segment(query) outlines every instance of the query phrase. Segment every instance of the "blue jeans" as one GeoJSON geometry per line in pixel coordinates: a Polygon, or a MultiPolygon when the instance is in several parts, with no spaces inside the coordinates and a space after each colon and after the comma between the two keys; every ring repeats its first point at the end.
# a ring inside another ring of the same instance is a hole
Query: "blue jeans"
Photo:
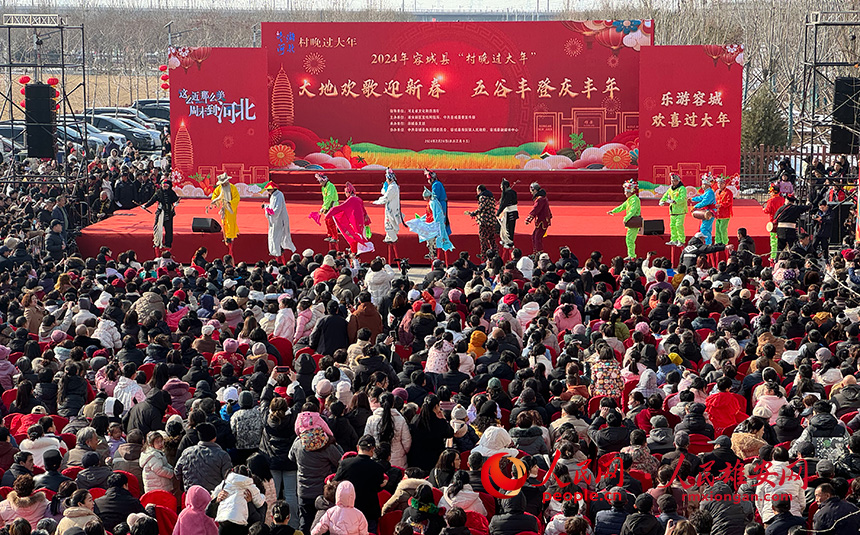
{"type": "Polygon", "coordinates": [[[280,471],[272,470],[273,477],[276,491],[280,499],[281,495],[290,507],[290,520],[289,525],[295,528],[299,528],[299,500],[297,494],[297,471],[280,471]]]}

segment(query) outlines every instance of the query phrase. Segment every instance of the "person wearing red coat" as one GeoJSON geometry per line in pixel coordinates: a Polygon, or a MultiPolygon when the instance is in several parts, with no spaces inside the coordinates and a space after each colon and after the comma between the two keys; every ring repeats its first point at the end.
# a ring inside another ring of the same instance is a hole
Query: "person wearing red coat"
{"type": "Polygon", "coordinates": [[[740,404],[736,395],[730,392],[732,385],[732,380],[724,376],[717,381],[718,393],[707,397],[705,411],[708,415],[711,423],[715,430],[721,430],[744,420],[746,416],[744,409],[740,404]]]}
{"type": "Polygon", "coordinates": [[[770,197],[763,208],[763,212],[769,216],[769,222],[771,223],[772,227],[770,231],[770,243],[771,245],[770,258],[775,261],[778,249],[778,239],[776,231],[776,225],[775,216],[777,212],[785,203],[785,197],[779,194],[779,189],[772,184],[769,189],[770,193],[770,197]]]}
{"type": "Polygon", "coordinates": [[[728,223],[733,214],[733,193],[727,186],[728,178],[724,176],[720,176],[717,180],[718,189],[715,193],[717,208],[715,228],[715,244],[728,245],[728,223]]]}
{"type": "Polygon", "coordinates": [[[533,207],[526,220],[526,225],[534,221],[535,227],[532,236],[533,252],[536,258],[543,249],[543,238],[546,234],[551,223],[552,214],[546,196],[546,192],[537,182],[533,182],[530,186],[530,191],[534,201],[533,207]]]}

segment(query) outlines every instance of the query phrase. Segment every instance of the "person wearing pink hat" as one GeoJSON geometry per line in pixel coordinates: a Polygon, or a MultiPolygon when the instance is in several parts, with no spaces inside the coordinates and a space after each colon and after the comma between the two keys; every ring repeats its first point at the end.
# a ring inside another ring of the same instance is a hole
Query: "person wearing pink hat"
{"type": "Polygon", "coordinates": [[[224,341],[223,346],[224,350],[214,354],[211,364],[214,366],[217,365],[222,365],[229,363],[240,373],[243,368],[245,359],[242,355],[238,353],[239,343],[236,339],[231,338],[224,341]]]}

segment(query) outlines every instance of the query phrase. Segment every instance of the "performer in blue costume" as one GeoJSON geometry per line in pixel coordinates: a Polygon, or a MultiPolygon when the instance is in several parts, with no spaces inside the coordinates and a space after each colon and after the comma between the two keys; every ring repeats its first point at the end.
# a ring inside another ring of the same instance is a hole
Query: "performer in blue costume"
{"type": "Polygon", "coordinates": [[[431,191],[425,187],[423,193],[423,198],[428,204],[426,212],[423,216],[416,215],[415,219],[404,222],[408,228],[419,236],[419,242],[425,242],[428,247],[428,254],[426,258],[433,260],[438,257],[438,250],[444,251],[447,265],[447,252],[454,249],[443,221],[443,212],[442,205],[431,191]]]}
{"type": "Polygon", "coordinates": [[[716,195],[712,188],[713,177],[709,173],[702,176],[701,182],[703,193],[690,199],[695,203],[694,210],[702,210],[710,213],[710,218],[701,219],[700,231],[705,237],[705,243],[711,246],[713,235],[713,227],[717,209],[716,202],[716,195]]]}
{"type": "Polygon", "coordinates": [[[444,221],[448,236],[451,232],[450,221],[448,217],[448,207],[447,194],[443,184],[437,177],[436,173],[426,169],[424,171],[425,176],[430,184],[433,196],[440,204],[444,215],[444,221]]]}

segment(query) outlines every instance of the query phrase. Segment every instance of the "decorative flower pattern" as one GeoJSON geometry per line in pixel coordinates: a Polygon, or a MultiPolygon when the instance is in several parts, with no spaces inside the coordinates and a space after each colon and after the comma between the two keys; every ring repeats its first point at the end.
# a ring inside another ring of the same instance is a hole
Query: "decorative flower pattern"
{"type": "Polygon", "coordinates": [[[564,50],[567,55],[571,57],[576,57],[580,55],[584,47],[583,39],[577,38],[571,38],[566,41],[564,46],[564,50]]]}
{"type": "Polygon", "coordinates": [[[607,59],[607,65],[612,68],[616,68],[619,65],[620,61],[618,56],[614,54],[611,54],[607,59]]]}
{"type": "Polygon", "coordinates": [[[306,55],[303,61],[303,65],[306,72],[315,75],[322,73],[326,66],[325,59],[318,53],[313,52],[306,55]]]}
{"type": "Polygon", "coordinates": [[[615,148],[607,151],[603,156],[603,166],[609,169],[627,169],[632,161],[629,151],[619,148],[615,148]]]}
{"type": "Polygon", "coordinates": [[[641,20],[614,20],[612,24],[617,32],[627,34],[638,31],[639,27],[641,24],[641,20]]]}
{"type": "Polygon", "coordinates": [[[678,141],[673,137],[672,137],[667,140],[667,147],[668,149],[673,151],[677,149],[678,145],[678,141]]]}
{"type": "Polygon", "coordinates": [[[284,145],[275,145],[269,149],[269,160],[272,165],[276,167],[283,167],[287,166],[293,162],[295,158],[295,152],[290,146],[284,145]]]}
{"type": "Polygon", "coordinates": [[[605,110],[610,113],[617,112],[620,110],[620,106],[621,104],[618,98],[605,97],[602,102],[602,105],[605,110]]]}

